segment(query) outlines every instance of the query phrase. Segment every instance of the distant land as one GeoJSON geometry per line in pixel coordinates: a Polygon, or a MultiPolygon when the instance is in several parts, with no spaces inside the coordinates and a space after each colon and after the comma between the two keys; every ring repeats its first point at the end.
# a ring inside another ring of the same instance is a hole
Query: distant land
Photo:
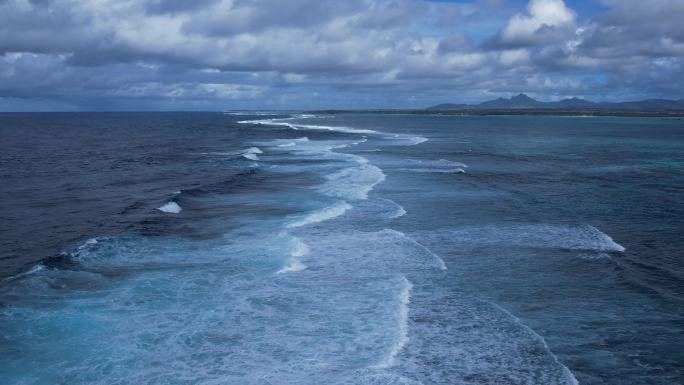
{"type": "Polygon", "coordinates": [[[357,110],[325,110],[326,113],[341,113],[345,112],[368,113],[413,114],[466,115],[553,115],[576,116],[625,116],[684,117],[684,99],[675,100],[661,99],[650,99],[638,101],[620,102],[594,102],[580,98],[569,98],[553,102],[541,102],[521,93],[510,98],[500,98],[476,104],[459,104],[445,103],[422,109],[379,109],[357,110]]]}
{"type": "Polygon", "coordinates": [[[544,102],[536,100],[522,93],[518,95],[510,98],[499,98],[495,100],[486,101],[475,105],[463,104],[453,104],[449,103],[441,104],[427,108],[427,110],[434,111],[477,110],[545,110],[596,111],[684,111],[684,99],[677,100],[659,99],[651,99],[638,101],[611,103],[607,102],[593,102],[588,100],[574,97],[553,102],[544,102]]]}

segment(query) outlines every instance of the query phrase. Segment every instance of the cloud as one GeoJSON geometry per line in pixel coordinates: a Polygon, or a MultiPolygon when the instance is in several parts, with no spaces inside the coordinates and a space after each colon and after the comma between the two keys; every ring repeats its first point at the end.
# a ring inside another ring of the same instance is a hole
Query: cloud
{"type": "Polygon", "coordinates": [[[612,7],[612,11],[598,16],[589,24],[579,45],[578,49],[589,55],[600,58],[616,58],[630,56],[660,57],[667,56],[679,56],[684,55],[684,24],[682,20],[684,13],[684,2],[676,0],[652,0],[647,2],[630,0],[616,1],[612,0],[604,2],[612,7]]]}
{"type": "Polygon", "coordinates": [[[212,83],[176,83],[166,84],[158,82],[129,83],[123,87],[113,90],[111,96],[140,97],[150,97],[173,98],[196,99],[215,98],[228,100],[245,99],[253,99],[259,97],[266,89],[266,87],[238,84],[212,83]]]}
{"type": "Polygon", "coordinates": [[[570,94],[617,98],[637,96],[682,96],[684,47],[684,2],[677,0],[603,0],[604,11],[596,14],[580,14],[584,8],[573,9],[561,0],[530,0],[525,9],[516,2],[483,0],[465,3],[412,0],[288,0],[200,0],[191,2],[175,0],[0,0],[0,98],[27,101],[94,108],[121,108],[131,105],[128,100],[155,108],[221,108],[227,105],[291,108],[413,106],[444,101],[474,101],[511,92],[533,92],[547,98],[570,94]]]}
{"type": "Polygon", "coordinates": [[[517,66],[522,65],[529,64],[531,60],[531,54],[529,50],[524,48],[519,48],[521,49],[516,49],[501,51],[499,59],[502,65],[511,67],[512,66],[517,66]]]}
{"type": "Polygon", "coordinates": [[[505,27],[501,32],[498,38],[499,43],[503,45],[516,46],[523,46],[548,43],[550,41],[557,39],[574,28],[576,20],[576,13],[571,9],[566,6],[563,0],[530,0],[527,7],[527,14],[517,14],[510,19],[505,27]]]}

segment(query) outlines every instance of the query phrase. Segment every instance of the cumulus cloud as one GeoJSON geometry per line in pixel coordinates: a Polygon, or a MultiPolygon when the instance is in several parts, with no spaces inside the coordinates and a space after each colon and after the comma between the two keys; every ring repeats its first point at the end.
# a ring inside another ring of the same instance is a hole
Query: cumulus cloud
{"type": "Polygon", "coordinates": [[[285,108],[419,106],[444,101],[475,101],[514,92],[533,92],[548,99],[569,94],[604,97],[609,89],[613,98],[657,96],[681,97],[684,48],[684,2],[677,0],[601,0],[606,10],[596,14],[581,15],[562,0],[530,0],[524,10],[509,2],[490,0],[462,3],[415,0],[291,0],[192,0],[0,0],[0,98],[31,101],[88,108],[125,108],[132,99],[151,108],[227,108],[231,106],[285,108]]]}
{"type": "Polygon", "coordinates": [[[500,35],[500,43],[508,45],[528,45],[545,43],[558,38],[574,28],[576,17],[576,13],[571,9],[566,6],[563,0],[530,0],[527,9],[527,14],[517,14],[511,18],[503,30],[500,35]]]}

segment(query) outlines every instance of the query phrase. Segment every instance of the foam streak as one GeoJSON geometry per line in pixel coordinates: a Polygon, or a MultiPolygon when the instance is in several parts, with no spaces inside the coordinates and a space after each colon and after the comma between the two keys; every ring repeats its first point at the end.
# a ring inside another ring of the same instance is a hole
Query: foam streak
{"type": "Polygon", "coordinates": [[[380,363],[374,367],[379,369],[383,369],[391,367],[395,364],[396,357],[408,342],[409,340],[408,333],[409,329],[408,322],[410,298],[413,285],[404,277],[402,277],[403,282],[403,286],[399,296],[399,307],[397,320],[398,326],[398,335],[386,358],[380,363]]]}
{"type": "Polygon", "coordinates": [[[286,227],[291,228],[301,227],[306,225],[313,224],[332,219],[342,215],[348,210],[353,207],[345,201],[342,201],[307,215],[303,218],[297,221],[289,223],[286,227]]]}

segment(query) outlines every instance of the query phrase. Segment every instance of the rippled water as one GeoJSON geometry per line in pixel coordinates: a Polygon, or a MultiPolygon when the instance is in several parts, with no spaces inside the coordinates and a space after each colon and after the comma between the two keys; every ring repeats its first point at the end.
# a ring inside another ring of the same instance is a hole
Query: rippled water
{"type": "Polygon", "coordinates": [[[684,124],[677,120],[610,118],[510,117],[457,117],[350,114],[339,115],[161,114],[8,114],[0,116],[2,143],[2,241],[0,297],[0,376],[7,384],[614,384],[675,384],[684,380],[682,227],[684,220],[684,124]]]}

